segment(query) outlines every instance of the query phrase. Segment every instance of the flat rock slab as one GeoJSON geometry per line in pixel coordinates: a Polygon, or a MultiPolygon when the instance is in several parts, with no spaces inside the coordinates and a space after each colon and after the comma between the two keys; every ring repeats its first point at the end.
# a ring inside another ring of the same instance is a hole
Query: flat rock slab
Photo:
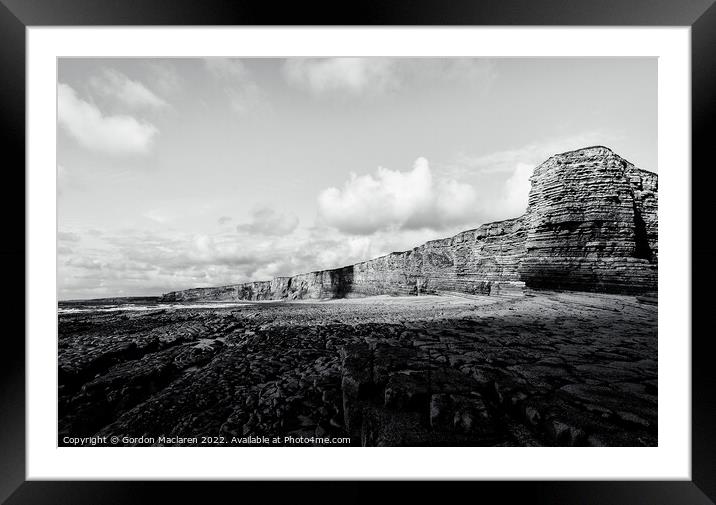
{"type": "Polygon", "coordinates": [[[59,435],[267,437],[280,436],[347,437],[351,445],[610,445],[655,446],[657,441],[657,306],[630,296],[566,292],[532,291],[525,297],[472,299],[434,296],[356,299],[322,302],[258,303],[223,309],[177,309],[130,313],[76,313],[59,315],[59,435]]]}

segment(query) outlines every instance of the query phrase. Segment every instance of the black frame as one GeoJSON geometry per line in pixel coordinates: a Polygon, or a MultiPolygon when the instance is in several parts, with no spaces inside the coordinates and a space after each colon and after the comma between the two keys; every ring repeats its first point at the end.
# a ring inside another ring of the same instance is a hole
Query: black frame
{"type": "MultiPolygon", "coordinates": [[[[692,289],[692,481],[600,482],[559,482],[547,481],[450,483],[449,493],[462,491],[478,499],[493,497],[508,503],[517,499],[540,503],[610,503],[706,504],[716,502],[716,378],[709,349],[712,330],[705,317],[712,301],[705,290],[714,285],[716,250],[709,243],[710,218],[713,171],[711,140],[716,113],[716,7],[713,0],[492,0],[364,0],[350,9],[342,2],[288,3],[280,9],[266,1],[235,0],[0,0],[0,111],[2,151],[16,162],[5,164],[6,194],[0,201],[4,216],[17,216],[19,208],[25,208],[24,184],[25,140],[25,30],[26,26],[69,25],[524,25],[691,26],[692,55],[692,167],[691,176],[697,183],[692,185],[692,267],[699,265],[699,281],[692,289]]],[[[205,502],[217,491],[228,491],[236,499],[259,490],[261,499],[273,501],[279,493],[295,501],[363,501],[370,494],[384,494],[385,483],[273,483],[269,486],[248,482],[25,482],[25,382],[24,321],[18,317],[25,305],[22,271],[17,265],[25,265],[25,224],[18,218],[4,220],[6,235],[0,254],[13,289],[2,289],[4,321],[21,321],[14,332],[4,331],[0,367],[0,500],[9,504],[34,503],[147,503],[156,501],[205,502]]],[[[445,486],[414,482],[401,487],[401,500],[447,497],[445,486]]]]}

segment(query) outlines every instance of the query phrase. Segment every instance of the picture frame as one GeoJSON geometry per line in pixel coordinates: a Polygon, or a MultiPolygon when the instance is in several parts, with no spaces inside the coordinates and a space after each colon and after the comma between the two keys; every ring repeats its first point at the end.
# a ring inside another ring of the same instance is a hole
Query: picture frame
{"type": "MultiPolygon", "coordinates": [[[[692,270],[701,265],[699,282],[693,285],[692,298],[692,481],[590,482],[554,482],[550,481],[450,483],[450,493],[461,490],[476,495],[554,503],[706,503],[716,502],[716,398],[712,392],[716,381],[711,364],[710,341],[704,318],[706,306],[705,286],[710,286],[714,273],[706,264],[714,255],[705,234],[697,232],[707,227],[711,171],[707,167],[716,99],[716,60],[712,53],[716,45],[716,8],[711,0],[683,4],[676,1],[574,1],[565,9],[563,4],[549,0],[501,2],[451,2],[447,7],[436,2],[367,2],[349,16],[322,2],[278,10],[255,2],[173,2],[169,10],[163,2],[90,2],[85,0],[45,1],[2,0],[0,19],[0,56],[4,75],[1,101],[5,151],[20,165],[25,161],[25,29],[30,26],[191,25],[432,25],[458,26],[475,25],[592,26],[691,26],[692,65],[692,166],[704,166],[699,172],[692,169],[692,270]]],[[[154,501],[159,497],[187,502],[205,499],[217,490],[233,493],[260,492],[266,497],[275,493],[311,501],[382,494],[385,484],[365,483],[284,483],[269,490],[254,483],[166,482],[53,482],[25,481],[25,345],[20,328],[6,334],[0,405],[2,428],[0,432],[0,498],[8,503],[113,503],[154,501]]],[[[25,264],[25,225],[16,217],[8,223],[13,240],[2,250],[6,263],[11,264],[9,285],[21,284],[19,264],[25,264]]],[[[428,488],[426,483],[413,483],[401,489],[402,499],[444,496],[446,483],[428,488]]],[[[19,313],[25,302],[18,290],[6,290],[3,302],[8,318],[19,313]]],[[[24,191],[14,190],[2,203],[7,216],[17,216],[19,206],[25,208],[24,191]]],[[[25,187],[23,172],[14,168],[6,174],[15,178],[7,187],[25,187]]]]}

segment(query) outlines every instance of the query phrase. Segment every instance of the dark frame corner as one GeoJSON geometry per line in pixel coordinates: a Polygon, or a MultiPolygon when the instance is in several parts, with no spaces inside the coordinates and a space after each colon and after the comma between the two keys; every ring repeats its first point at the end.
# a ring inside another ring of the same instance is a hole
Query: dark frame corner
{"type": "MultiPolygon", "coordinates": [[[[7,195],[18,197],[0,199],[6,219],[5,228],[11,228],[0,254],[6,263],[11,286],[25,285],[25,222],[17,217],[19,208],[25,209],[24,175],[25,153],[25,29],[29,26],[52,25],[504,25],[552,25],[691,26],[692,55],[692,168],[692,210],[692,231],[703,230],[709,226],[713,168],[712,142],[716,112],[716,7],[713,0],[573,0],[567,3],[554,0],[455,0],[448,3],[431,0],[367,1],[349,13],[327,2],[288,4],[279,10],[267,2],[222,0],[126,1],[101,0],[0,0],[0,66],[3,75],[0,96],[3,152],[14,161],[5,165],[7,195]]],[[[5,331],[0,378],[0,502],[11,504],[38,503],[147,503],[157,501],[203,502],[217,490],[244,493],[258,490],[265,499],[279,492],[294,501],[362,501],[370,494],[383,494],[386,483],[286,483],[257,489],[257,483],[123,482],[25,482],[25,365],[24,320],[19,317],[25,306],[24,289],[3,289],[3,309],[8,314],[6,321],[20,321],[17,331],[5,331]],[[320,489],[305,493],[309,485],[320,489]]],[[[703,286],[716,286],[713,264],[716,251],[709,243],[708,235],[693,233],[692,268],[699,264],[699,281],[691,289],[692,321],[692,481],[638,482],[502,482],[450,483],[450,492],[463,490],[480,497],[494,496],[507,503],[520,499],[541,503],[605,503],[706,504],[716,502],[716,375],[713,370],[709,327],[704,320],[711,300],[703,286]]],[[[401,499],[446,498],[444,486],[415,483],[401,487],[401,499]]]]}

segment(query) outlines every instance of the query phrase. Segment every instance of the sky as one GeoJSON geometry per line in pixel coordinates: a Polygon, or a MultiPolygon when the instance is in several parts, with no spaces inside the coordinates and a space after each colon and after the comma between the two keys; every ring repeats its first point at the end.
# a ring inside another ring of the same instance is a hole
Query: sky
{"type": "Polygon", "coordinates": [[[157,295],[171,290],[230,284],[343,266],[414,246],[495,220],[517,217],[525,211],[532,169],[553,154],[592,145],[604,145],[641,168],[657,172],[657,59],[649,58],[408,59],[404,58],[174,59],[62,59],[58,63],[57,202],[58,214],[57,266],[59,299],[157,295]]]}

